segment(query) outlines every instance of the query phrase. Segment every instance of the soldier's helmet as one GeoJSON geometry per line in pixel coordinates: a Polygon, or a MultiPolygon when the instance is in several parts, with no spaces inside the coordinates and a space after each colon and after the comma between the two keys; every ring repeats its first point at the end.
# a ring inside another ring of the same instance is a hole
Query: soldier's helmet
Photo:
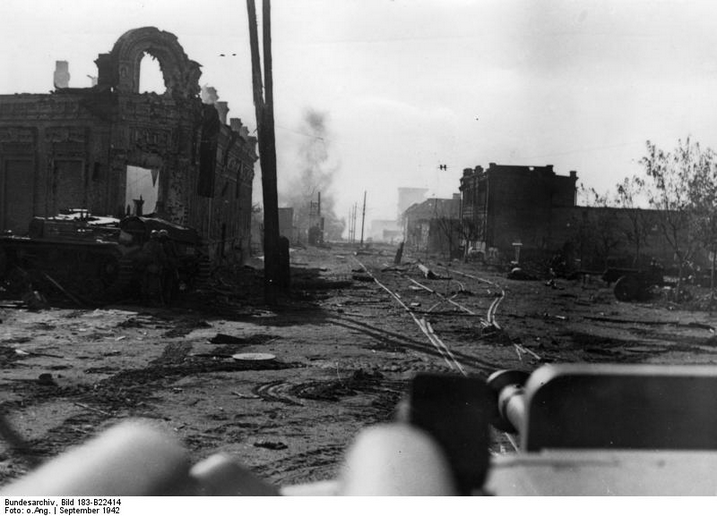
{"type": "Polygon", "coordinates": [[[160,230],[159,229],[158,235],[160,239],[165,239],[169,237],[168,231],[164,229],[160,230]]]}
{"type": "Polygon", "coordinates": [[[155,230],[152,230],[150,233],[150,239],[155,239],[159,237],[159,231],[155,230]]]}

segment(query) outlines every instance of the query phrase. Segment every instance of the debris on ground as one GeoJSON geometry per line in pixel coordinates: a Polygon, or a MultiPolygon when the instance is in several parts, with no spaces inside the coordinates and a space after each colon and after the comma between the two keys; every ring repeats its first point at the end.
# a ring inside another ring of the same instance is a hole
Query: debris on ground
{"type": "Polygon", "coordinates": [[[427,267],[424,265],[420,263],[417,264],[417,265],[419,269],[422,273],[426,279],[437,279],[438,276],[431,270],[427,267]]]}
{"type": "Polygon", "coordinates": [[[39,385],[48,386],[58,386],[58,385],[51,373],[43,373],[39,375],[38,379],[38,383],[39,385]]]}
{"type": "Polygon", "coordinates": [[[262,440],[254,443],[254,446],[257,447],[269,449],[274,450],[281,450],[289,448],[285,443],[281,442],[277,442],[267,441],[262,440]]]}
{"type": "MultiPolygon", "coordinates": [[[[263,264],[254,269],[229,264],[216,269],[207,281],[222,293],[205,288],[168,307],[151,308],[124,302],[113,309],[94,311],[69,305],[31,313],[18,299],[23,291],[2,292],[0,346],[0,401],[7,417],[32,446],[32,455],[45,460],[91,437],[93,433],[124,418],[149,417],[169,426],[187,447],[195,462],[220,450],[240,457],[258,475],[277,485],[333,478],[350,436],[362,427],[391,420],[411,378],[420,372],[456,373],[445,357],[444,344],[469,375],[484,375],[502,368],[533,368],[545,362],[713,363],[717,358],[717,339],[713,315],[690,311],[698,300],[709,303],[709,291],[696,289],[693,302],[667,306],[665,297],[643,304],[618,302],[604,284],[556,280],[565,291],[554,291],[541,284],[550,279],[537,267],[522,261],[519,267],[541,279],[540,283],[507,281],[505,267],[453,262],[449,273],[421,252],[427,269],[447,274],[468,273],[483,281],[462,277],[446,285],[444,294],[472,310],[468,312],[444,305],[430,292],[414,292],[408,277],[421,278],[416,255],[407,250],[401,266],[389,267],[395,247],[383,259],[378,251],[364,259],[350,256],[357,247],[345,245],[338,255],[311,246],[292,256],[292,292],[270,308],[263,300],[263,264]],[[496,312],[501,326],[484,326],[486,311],[505,289],[506,299],[496,312]],[[404,310],[387,291],[403,294],[403,303],[421,302],[425,309],[404,310]],[[253,360],[231,358],[244,352],[261,353],[281,358],[253,360]],[[425,335],[412,319],[424,313],[433,326],[425,335]]],[[[14,453],[1,454],[0,484],[18,476],[25,467],[24,458],[14,453]]]]}
{"type": "Polygon", "coordinates": [[[232,359],[239,361],[272,361],[276,359],[275,355],[268,353],[240,353],[232,355],[232,359]]]}
{"type": "Polygon", "coordinates": [[[30,311],[37,311],[44,310],[50,308],[48,301],[42,293],[36,290],[26,292],[22,297],[22,300],[30,311]]]}
{"type": "Polygon", "coordinates": [[[534,275],[529,273],[519,267],[515,267],[508,273],[507,278],[512,280],[533,281],[539,279],[534,275]]]}
{"type": "Polygon", "coordinates": [[[356,273],[352,274],[352,279],[356,281],[366,282],[370,282],[374,280],[373,279],[368,273],[362,272],[354,272],[356,273]]]}
{"type": "Polygon", "coordinates": [[[17,348],[13,348],[15,349],[15,353],[19,355],[36,356],[43,356],[55,358],[64,358],[63,356],[54,354],[38,352],[32,352],[17,348]]]}
{"type": "Polygon", "coordinates": [[[232,394],[242,399],[261,399],[261,397],[257,395],[240,393],[241,392],[236,391],[232,391],[232,394]]]}
{"type": "Polygon", "coordinates": [[[208,341],[213,344],[245,344],[248,342],[245,338],[219,333],[218,333],[208,341]]]}

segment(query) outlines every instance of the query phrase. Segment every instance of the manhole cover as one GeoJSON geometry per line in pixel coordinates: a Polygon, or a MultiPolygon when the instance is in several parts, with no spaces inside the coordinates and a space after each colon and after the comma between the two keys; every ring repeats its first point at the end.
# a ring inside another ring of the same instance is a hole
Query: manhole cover
{"type": "Polygon", "coordinates": [[[238,354],[231,355],[233,359],[243,361],[264,361],[273,360],[277,357],[275,355],[266,353],[242,353],[238,354]]]}

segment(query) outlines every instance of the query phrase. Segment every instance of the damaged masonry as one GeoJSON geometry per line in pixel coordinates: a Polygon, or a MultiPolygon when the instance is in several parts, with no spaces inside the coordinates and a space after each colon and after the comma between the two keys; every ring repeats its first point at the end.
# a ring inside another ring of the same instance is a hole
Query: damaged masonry
{"type": "Polygon", "coordinates": [[[189,59],[173,34],[149,26],[128,31],[119,38],[110,52],[98,55],[96,84],[89,88],[70,88],[67,63],[59,61],[55,76],[55,90],[48,94],[17,94],[0,96],[0,230],[18,235],[27,234],[32,217],[48,217],[80,209],[92,214],[122,218],[128,215],[148,215],[197,230],[206,246],[205,253],[211,257],[228,256],[238,261],[245,260],[250,251],[250,239],[253,166],[257,159],[256,141],[237,117],[226,121],[226,105],[205,105],[200,97],[200,65],[189,59]],[[166,89],[163,94],[139,93],[140,64],[146,53],[159,61],[166,89]]]}

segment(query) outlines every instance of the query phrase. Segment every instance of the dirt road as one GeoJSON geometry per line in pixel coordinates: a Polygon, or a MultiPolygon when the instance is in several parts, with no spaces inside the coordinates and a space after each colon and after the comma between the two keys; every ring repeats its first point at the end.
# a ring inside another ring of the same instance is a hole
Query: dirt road
{"type": "MultiPolygon", "coordinates": [[[[709,364],[717,362],[716,320],[707,313],[680,309],[663,301],[647,304],[618,303],[603,282],[507,280],[504,273],[457,262],[424,261],[435,277],[427,279],[409,253],[400,266],[393,266],[393,248],[356,254],[353,248],[340,247],[292,251],[292,295],[273,308],[262,305],[260,272],[248,267],[215,275],[212,290],[193,294],[171,309],[118,305],[95,308],[59,306],[32,312],[15,299],[3,298],[0,313],[0,410],[29,445],[30,456],[0,446],[0,485],[28,471],[31,458],[45,460],[125,418],[142,417],[180,438],[196,461],[218,451],[228,452],[272,483],[288,485],[332,478],[348,442],[361,427],[390,419],[411,378],[418,372],[441,371],[484,376],[497,369],[516,368],[530,371],[547,362],[583,362],[709,364]],[[493,315],[488,311],[500,300],[493,315]]],[[[501,452],[507,444],[497,438],[494,451],[501,452]]]]}

